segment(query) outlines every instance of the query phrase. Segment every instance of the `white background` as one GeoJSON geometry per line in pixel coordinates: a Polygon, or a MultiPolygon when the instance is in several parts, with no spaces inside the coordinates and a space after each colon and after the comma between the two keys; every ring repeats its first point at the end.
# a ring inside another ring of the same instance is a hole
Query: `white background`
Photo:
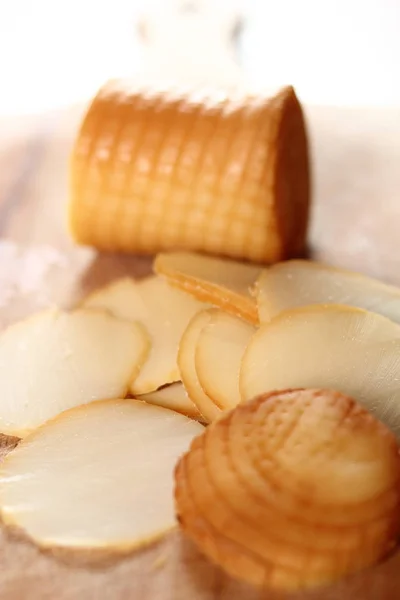
{"type": "MultiPolygon", "coordinates": [[[[316,104],[400,106],[400,0],[248,0],[241,3],[247,23],[241,45],[241,62],[252,82],[263,85],[294,84],[302,100],[316,104]]],[[[109,77],[134,73],[142,62],[141,48],[136,35],[136,22],[144,4],[136,0],[0,0],[0,115],[27,113],[59,107],[86,99],[109,77]]],[[[217,9],[220,0],[214,0],[217,9]]]]}

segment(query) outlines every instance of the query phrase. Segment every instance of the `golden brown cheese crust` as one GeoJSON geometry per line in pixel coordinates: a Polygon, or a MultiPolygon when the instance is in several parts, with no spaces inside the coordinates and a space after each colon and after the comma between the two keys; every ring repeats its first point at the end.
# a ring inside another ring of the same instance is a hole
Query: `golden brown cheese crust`
{"type": "Polygon", "coordinates": [[[95,98],[82,124],[71,158],[70,227],[76,241],[106,250],[140,253],[153,253],[164,250],[185,249],[266,263],[297,255],[303,251],[307,232],[309,198],[309,174],[307,141],[301,107],[291,87],[285,88],[273,97],[227,95],[217,91],[202,90],[192,92],[143,90],[126,81],[107,84],[95,98]]]}
{"type": "Polygon", "coordinates": [[[192,442],[191,448],[179,461],[175,474],[175,495],[178,518],[183,529],[205,554],[235,578],[264,587],[295,590],[323,585],[372,565],[389,553],[397,541],[400,525],[400,458],[395,436],[354,400],[335,391],[302,389],[271,392],[241,405],[212,424],[192,442]]]}

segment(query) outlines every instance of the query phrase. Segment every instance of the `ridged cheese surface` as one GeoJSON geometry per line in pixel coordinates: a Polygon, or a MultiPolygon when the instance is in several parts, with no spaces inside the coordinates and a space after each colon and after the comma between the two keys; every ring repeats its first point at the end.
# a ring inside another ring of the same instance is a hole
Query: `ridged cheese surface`
{"type": "Polygon", "coordinates": [[[227,96],[223,93],[204,90],[196,92],[143,90],[120,80],[106,85],[94,100],[83,123],[72,155],[71,174],[70,224],[73,235],[78,242],[106,250],[145,253],[176,249],[194,250],[263,262],[271,262],[300,253],[304,244],[307,224],[309,195],[307,145],[301,108],[292,88],[285,88],[273,97],[227,96]]]}

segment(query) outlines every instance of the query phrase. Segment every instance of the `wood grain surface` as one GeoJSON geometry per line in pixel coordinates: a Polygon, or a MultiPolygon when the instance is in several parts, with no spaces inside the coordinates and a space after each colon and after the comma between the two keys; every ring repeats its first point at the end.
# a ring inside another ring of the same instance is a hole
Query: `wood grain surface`
{"type": "MultiPolygon", "coordinates": [[[[97,253],[93,249],[75,247],[68,236],[65,214],[68,197],[68,155],[86,106],[74,106],[65,110],[39,116],[0,120],[0,327],[4,326],[43,307],[55,304],[70,306],[91,289],[123,274],[142,276],[150,271],[151,259],[97,253]]],[[[353,109],[307,106],[306,111],[313,157],[314,204],[310,240],[310,255],[333,264],[361,271],[400,285],[400,109],[353,109]]],[[[79,555],[52,556],[39,550],[13,532],[0,529],[0,600],[70,600],[74,599],[97,600],[276,600],[290,596],[255,590],[234,581],[210,564],[177,531],[162,542],[137,554],[97,566],[79,555]]],[[[292,595],[294,599],[346,600],[391,600],[400,597],[400,555],[395,555],[383,564],[322,591],[292,595]]],[[[158,19],[154,26],[142,29],[149,40],[159,24],[158,19]]],[[[223,60],[234,61],[229,51],[223,60]]],[[[233,78],[237,67],[231,65],[233,78]]]]}

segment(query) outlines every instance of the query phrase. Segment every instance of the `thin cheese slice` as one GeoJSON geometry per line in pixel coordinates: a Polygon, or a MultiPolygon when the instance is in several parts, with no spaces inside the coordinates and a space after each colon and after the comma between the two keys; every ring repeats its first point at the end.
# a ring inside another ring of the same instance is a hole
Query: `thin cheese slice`
{"type": "Polygon", "coordinates": [[[185,290],[196,298],[212,304],[230,313],[243,318],[252,323],[257,323],[258,319],[256,302],[253,296],[252,291],[257,279],[261,272],[261,268],[255,265],[224,259],[186,252],[170,252],[157,255],[154,265],[154,270],[158,273],[165,276],[173,285],[185,290]]]}
{"type": "Polygon", "coordinates": [[[312,304],[342,304],[366,309],[383,315],[396,322],[400,322],[400,289],[364,275],[331,267],[317,262],[302,260],[294,260],[277,264],[263,271],[256,284],[256,293],[260,323],[267,323],[282,311],[312,304]]]}
{"type": "Polygon", "coordinates": [[[121,279],[87,297],[83,304],[87,308],[99,308],[108,310],[112,314],[123,319],[140,322],[147,330],[150,336],[152,346],[148,359],[137,377],[132,380],[130,390],[133,395],[139,395],[154,391],[166,384],[181,380],[177,364],[177,354],[180,339],[189,321],[199,310],[203,309],[205,305],[184,292],[172,287],[162,278],[152,276],[139,281],[128,278],[121,279]]]}
{"type": "Polygon", "coordinates": [[[149,347],[148,336],[141,325],[117,319],[104,311],[91,311],[82,309],[69,313],[54,310],[46,311],[10,327],[0,337],[0,379],[1,383],[0,406],[0,432],[22,437],[50,418],[69,408],[92,401],[126,395],[130,382],[135,376],[146,359],[149,347]]]}
{"type": "Polygon", "coordinates": [[[335,390],[354,398],[392,429],[400,439],[400,325],[380,315],[360,309],[337,305],[316,305],[286,311],[258,330],[250,341],[243,357],[240,376],[240,387],[242,399],[246,401],[270,391],[300,388],[314,388],[335,390]]]}
{"type": "Polygon", "coordinates": [[[178,357],[178,365],[182,382],[190,398],[195,404],[207,422],[211,422],[220,416],[221,412],[221,408],[215,404],[213,400],[205,393],[199,381],[196,370],[195,357],[197,344],[201,331],[211,321],[211,312],[206,310],[199,313],[191,320],[180,341],[178,357]]]}
{"type": "Polygon", "coordinates": [[[112,400],[79,407],[66,412],[39,428],[6,457],[0,468],[0,509],[3,522],[21,529],[41,547],[53,547],[100,550],[112,553],[126,552],[155,540],[175,526],[175,514],[173,496],[173,472],[177,460],[188,448],[192,439],[203,430],[203,426],[175,412],[135,400],[112,400]]]}
{"type": "Polygon", "coordinates": [[[251,338],[257,329],[243,320],[216,309],[211,312],[211,320],[201,331],[197,342],[195,354],[195,364],[198,379],[206,394],[223,410],[235,407],[241,400],[239,388],[239,376],[242,357],[251,338]]]}
{"type": "Polygon", "coordinates": [[[139,399],[155,405],[174,410],[196,420],[202,420],[202,416],[195,405],[189,397],[182,383],[181,382],[177,382],[152,392],[137,397],[139,399]]]}

